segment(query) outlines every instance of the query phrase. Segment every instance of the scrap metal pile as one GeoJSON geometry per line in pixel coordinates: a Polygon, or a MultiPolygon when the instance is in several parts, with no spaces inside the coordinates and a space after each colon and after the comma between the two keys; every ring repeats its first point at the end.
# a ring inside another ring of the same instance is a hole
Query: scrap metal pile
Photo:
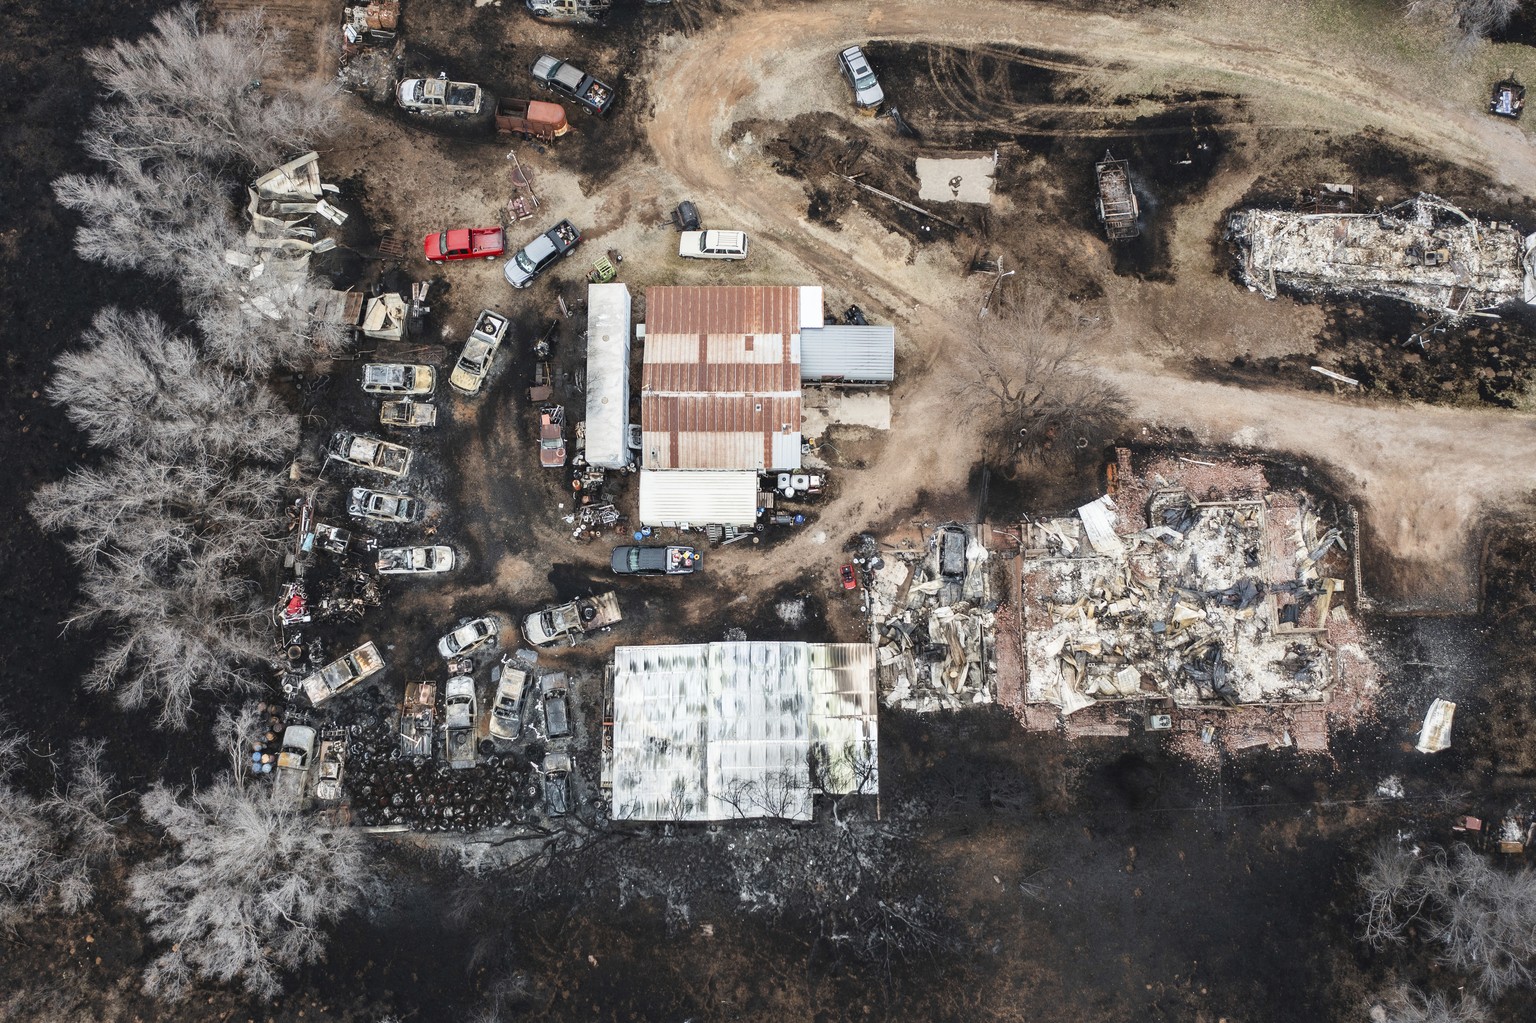
{"type": "Polygon", "coordinates": [[[1307,293],[1342,292],[1397,298],[1433,312],[1458,316],[1519,300],[1536,303],[1536,279],[1530,263],[1536,235],[1524,236],[1513,224],[1479,221],[1434,195],[1422,194],[1411,200],[1374,213],[1309,213],[1272,210],[1245,210],[1231,215],[1227,233],[1237,250],[1243,280],[1272,299],[1282,287],[1307,293]]]}
{"type": "MultiPolygon", "coordinates": [[[[1110,494],[1080,508],[1076,515],[1024,524],[1021,566],[1023,699],[1038,718],[1043,710],[1068,719],[1090,707],[1119,707],[1134,701],[1162,701],[1167,712],[1326,704],[1334,698],[1341,672],[1364,661],[1354,640],[1342,661],[1336,639],[1347,630],[1348,612],[1340,598],[1351,564],[1341,530],[1329,524],[1309,494],[1273,491],[1258,466],[1203,463],[1185,459],[1160,458],[1137,477],[1126,452],[1121,452],[1110,494]]],[[[1308,746],[1317,741],[1319,706],[1306,717],[1308,746]]],[[[1294,728],[1281,745],[1298,739],[1294,728]]]]}
{"type": "Polygon", "coordinates": [[[894,552],[869,561],[872,642],[876,642],[879,685],[886,705],[921,712],[995,701],[994,635],[997,606],[992,594],[990,554],[971,528],[952,524],[938,528],[924,548],[894,552]]]}

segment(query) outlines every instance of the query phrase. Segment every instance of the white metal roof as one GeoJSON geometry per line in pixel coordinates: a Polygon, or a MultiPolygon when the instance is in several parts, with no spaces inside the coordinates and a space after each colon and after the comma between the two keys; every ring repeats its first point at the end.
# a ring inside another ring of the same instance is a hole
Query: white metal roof
{"type": "Polygon", "coordinates": [[[801,380],[805,382],[834,381],[838,380],[867,383],[893,381],[895,372],[895,329],[889,325],[834,325],[802,330],[800,353],[801,380]]]}
{"type": "Polygon", "coordinates": [[[756,471],[678,470],[641,470],[640,478],[639,515],[641,524],[653,526],[752,525],[756,522],[758,484],[756,471]]]}
{"type": "Polygon", "coordinates": [[[631,323],[631,297],[626,285],[619,283],[589,284],[588,301],[587,405],[585,431],[586,459],[594,467],[618,469],[628,464],[627,430],[629,423],[629,370],[631,323]]]}
{"type": "Polygon", "coordinates": [[[875,793],[876,705],[873,648],[866,644],[810,644],[795,642],[741,642],[617,648],[614,656],[613,819],[706,821],[753,817],[810,820],[813,791],[875,793]],[[813,751],[817,754],[815,777],[811,768],[813,751]]]}

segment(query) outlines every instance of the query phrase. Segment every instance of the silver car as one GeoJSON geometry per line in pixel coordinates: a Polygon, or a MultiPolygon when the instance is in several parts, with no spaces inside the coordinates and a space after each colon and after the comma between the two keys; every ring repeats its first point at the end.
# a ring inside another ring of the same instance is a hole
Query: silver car
{"type": "Polygon", "coordinates": [[[839,53],[839,65],[844,76],[849,82],[855,93],[855,105],[862,110],[873,112],[881,105],[885,98],[881,87],[870,65],[861,48],[857,46],[850,46],[839,53]]]}

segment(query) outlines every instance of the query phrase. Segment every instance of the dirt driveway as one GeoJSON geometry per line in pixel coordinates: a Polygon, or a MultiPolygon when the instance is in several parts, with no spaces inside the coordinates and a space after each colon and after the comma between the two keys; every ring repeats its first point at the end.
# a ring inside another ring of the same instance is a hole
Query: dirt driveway
{"type": "MultiPolygon", "coordinates": [[[[834,538],[913,503],[919,493],[962,489],[982,440],[974,426],[947,417],[955,380],[966,371],[948,356],[974,319],[977,286],[931,249],[908,254],[873,217],[849,216],[838,231],[807,221],[799,183],[775,174],[749,137],[732,139],[731,126],[749,118],[783,121],[812,109],[842,109],[848,102],[829,56],[846,43],[868,39],[1029,45],[1113,67],[1112,75],[1149,74],[1165,85],[1235,91],[1261,104],[1254,127],[1307,125],[1347,131],[1374,125],[1428,153],[1487,170],[1491,177],[1528,194],[1536,191],[1536,152],[1517,128],[1481,115],[1462,93],[1411,61],[1343,62],[1301,51],[1305,33],[1254,32],[1252,18],[1167,16],[1115,17],[1023,4],[894,0],[877,5],[833,2],[775,10],[744,10],[691,36],[666,38],[649,73],[654,103],[646,128],[656,156],[658,187],[677,181],[703,206],[729,212],[734,221],[805,267],[805,278],[889,312],[914,347],[895,397],[893,428],[881,455],[862,470],[847,470],[840,498],[825,509],[820,526],[834,538]]],[[[1529,498],[1529,476],[1512,469],[1532,448],[1536,419],[1514,412],[1378,404],[1311,393],[1262,392],[1191,380],[1161,364],[1155,338],[1179,300],[1145,284],[1117,286],[1106,297],[1107,325],[1092,342],[1096,362],[1131,394],[1143,424],[1187,430],[1212,443],[1291,453],[1327,466],[1355,490],[1378,553],[1392,566],[1382,577],[1383,595],[1402,607],[1465,606],[1476,594],[1469,534],[1482,514],[1529,498]]],[[[1221,310],[1194,323],[1212,335],[1291,335],[1302,349],[1320,313],[1285,302],[1263,303],[1219,280],[1209,280],[1221,310]]],[[[808,535],[780,565],[801,565],[817,556],[808,535]]],[[[1209,219],[1185,232],[1204,240],[1211,231],[1209,219]]],[[[1210,202],[1186,212],[1210,218],[1210,202]]]]}

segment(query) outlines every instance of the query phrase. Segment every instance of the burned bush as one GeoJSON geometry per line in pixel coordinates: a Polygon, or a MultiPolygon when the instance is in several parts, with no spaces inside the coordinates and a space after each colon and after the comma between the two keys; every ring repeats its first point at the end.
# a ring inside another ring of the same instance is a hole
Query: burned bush
{"type": "Polygon", "coordinates": [[[1441,849],[1422,856],[1401,849],[1379,848],[1359,878],[1368,900],[1362,919],[1365,940],[1376,946],[1404,942],[1409,934],[1417,934],[1432,951],[1435,961],[1475,980],[1484,993],[1495,998],[1512,989],[1532,986],[1536,979],[1536,872],[1526,868],[1510,871],[1497,870],[1483,857],[1464,845],[1449,853],[1441,849]]]}

